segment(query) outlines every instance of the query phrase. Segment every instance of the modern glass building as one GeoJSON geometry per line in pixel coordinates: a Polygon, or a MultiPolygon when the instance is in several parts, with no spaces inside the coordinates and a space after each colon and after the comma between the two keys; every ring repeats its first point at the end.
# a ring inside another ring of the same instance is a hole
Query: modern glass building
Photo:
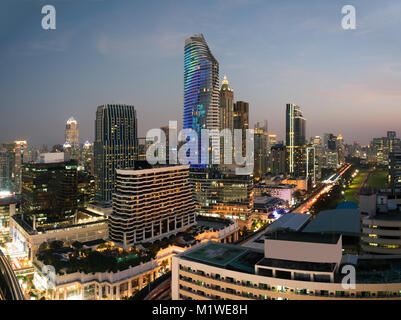
{"type": "MultiPolygon", "coordinates": [[[[219,129],[219,103],[220,99],[219,82],[219,64],[212,54],[202,34],[196,34],[185,40],[184,57],[184,102],[183,129],[191,129],[195,131],[200,139],[202,129],[219,129]]],[[[190,158],[191,167],[205,167],[201,158],[202,152],[209,152],[206,148],[206,143],[202,143],[198,138],[198,147],[196,151],[195,156],[190,158]]],[[[210,146],[217,146],[219,137],[214,135],[210,140],[210,146]]],[[[215,149],[217,152],[208,159],[215,159],[219,157],[219,150],[215,149]]]]}
{"type": "Polygon", "coordinates": [[[249,129],[249,103],[247,102],[241,101],[237,101],[234,105],[234,119],[233,121],[234,129],[242,129],[242,151],[243,157],[245,154],[244,150],[246,146],[246,130],[249,129]]]}
{"type": "Polygon", "coordinates": [[[96,183],[96,199],[99,201],[111,201],[115,185],[116,169],[121,169],[133,167],[138,154],[137,127],[137,119],[135,107],[130,105],[102,105],[97,108],[95,127],[94,158],[94,164],[96,183]]]}
{"type": "Polygon", "coordinates": [[[47,228],[66,223],[71,223],[75,217],[77,206],[78,191],[77,184],[77,162],[73,160],[66,162],[46,163],[24,164],[22,170],[22,212],[24,221],[28,222],[33,229],[41,228],[47,228]]]}
{"type": "Polygon", "coordinates": [[[297,169],[300,167],[304,167],[304,164],[302,160],[302,156],[303,150],[300,150],[300,147],[304,146],[306,142],[305,137],[306,119],[303,117],[302,112],[300,107],[294,104],[286,104],[286,136],[287,158],[287,162],[288,174],[296,176],[298,175],[297,171],[303,171],[297,169]]]}

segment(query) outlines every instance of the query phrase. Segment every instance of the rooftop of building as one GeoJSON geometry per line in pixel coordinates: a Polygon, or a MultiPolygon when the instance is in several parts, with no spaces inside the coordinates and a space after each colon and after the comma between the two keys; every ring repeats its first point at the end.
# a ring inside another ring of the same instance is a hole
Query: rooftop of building
{"type": "Polygon", "coordinates": [[[351,236],[360,237],[360,215],[358,209],[335,209],[333,210],[326,210],[319,212],[313,220],[309,222],[303,230],[304,233],[334,233],[341,234],[345,236],[351,236]]]}
{"type": "Polygon", "coordinates": [[[309,271],[324,272],[333,272],[336,267],[336,263],[328,263],[300,261],[287,260],[279,259],[268,258],[264,258],[256,265],[267,267],[284,269],[301,270],[309,271]]]}
{"type": "Polygon", "coordinates": [[[272,240],[288,241],[299,242],[315,243],[326,244],[337,244],[342,234],[336,233],[328,234],[324,233],[312,232],[297,232],[285,230],[279,230],[276,232],[265,233],[265,239],[272,240]]]}
{"type": "Polygon", "coordinates": [[[293,213],[287,213],[281,216],[281,217],[271,224],[269,225],[268,230],[285,229],[294,231],[298,231],[313,217],[309,214],[293,213]]]}
{"type": "Polygon", "coordinates": [[[199,215],[197,215],[196,218],[196,224],[193,228],[197,229],[195,228],[199,227],[203,231],[208,230],[217,231],[221,230],[234,223],[232,220],[228,219],[221,218],[215,217],[211,217],[199,215]]]}
{"type": "Polygon", "coordinates": [[[11,197],[3,197],[1,198],[0,196],[0,205],[3,205],[16,204],[20,202],[20,200],[19,200],[15,197],[13,196],[9,196],[11,197]]]}
{"type": "Polygon", "coordinates": [[[86,217],[82,217],[77,223],[73,223],[69,222],[56,224],[52,227],[42,227],[38,226],[37,230],[34,230],[30,224],[22,218],[22,214],[14,214],[11,218],[30,235],[34,235],[40,233],[51,231],[61,230],[71,228],[78,228],[95,224],[102,223],[106,222],[105,218],[99,215],[87,215],[86,217]]]}
{"type": "MultiPolygon", "coordinates": [[[[182,253],[178,256],[183,259],[221,268],[229,270],[237,271],[251,274],[255,274],[255,265],[282,269],[301,270],[313,272],[335,272],[334,282],[340,282],[343,278],[343,274],[338,273],[341,269],[336,269],[336,263],[324,263],[304,261],[297,261],[278,259],[264,258],[264,254],[251,249],[233,245],[214,242],[207,242],[182,253]]],[[[354,262],[356,269],[356,282],[364,284],[385,283],[401,283],[401,256],[397,256],[381,258],[366,256],[355,257],[354,262]]]]}

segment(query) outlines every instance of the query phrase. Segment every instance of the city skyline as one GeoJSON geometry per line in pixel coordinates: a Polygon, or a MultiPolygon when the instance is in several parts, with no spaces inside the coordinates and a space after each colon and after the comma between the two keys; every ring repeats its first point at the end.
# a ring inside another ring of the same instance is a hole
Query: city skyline
{"type": "Polygon", "coordinates": [[[226,74],[238,100],[247,101],[250,105],[250,128],[255,122],[269,120],[269,132],[276,133],[284,141],[285,123],[283,111],[287,103],[294,103],[301,107],[308,122],[307,138],[327,132],[341,133],[347,144],[357,140],[366,145],[374,136],[384,136],[388,130],[395,130],[399,137],[399,83],[401,79],[401,66],[396,58],[400,53],[396,33],[401,6],[394,1],[384,1],[379,4],[354,3],[357,11],[357,30],[347,32],[341,28],[341,2],[337,1],[324,5],[309,1],[301,5],[292,0],[279,5],[260,1],[236,1],[227,6],[226,1],[219,1],[207,8],[193,3],[160,3],[156,11],[153,4],[133,5],[123,1],[115,3],[85,1],[77,8],[75,4],[55,1],[57,12],[57,30],[46,32],[40,28],[40,5],[30,1],[22,3],[5,2],[7,15],[3,20],[1,64],[4,71],[0,76],[0,90],[5,93],[0,98],[2,134],[0,140],[4,142],[24,138],[32,145],[63,143],[65,121],[72,116],[79,122],[81,141],[94,140],[94,115],[98,105],[110,103],[124,103],[135,106],[138,112],[139,136],[144,136],[147,130],[165,125],[172,119],[182,126],[183,91],[182,66],[184,40],[193,34],[202,32],[220,65],[220,82],[226,74]],[[254,17],[251,22],[240,22],[242,15],[254,17]],[[145,22],[145,13],[155,18],[145,22]],[[23,17],[25,22],[21,25],[14,22],[23,17]],[[197,12],[188,19],[189,12],[197,12]],[[176,22],[169,21],[173,14],[176,22]],[[248,12],[242,12],[245,5],[248,12]]]}

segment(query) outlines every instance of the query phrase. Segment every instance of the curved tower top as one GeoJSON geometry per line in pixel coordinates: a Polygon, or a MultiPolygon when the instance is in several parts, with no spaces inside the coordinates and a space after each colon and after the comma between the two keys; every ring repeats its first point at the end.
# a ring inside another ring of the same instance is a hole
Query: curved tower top
{"type": "MultiPolygon", "coordinates": [[[[200,138],[202,129],[219,129],[219,102],[220,98],[219,89],[219,64],[212,54],[204,37],[202,34],[195,34],[185,40],[184,57],[184,102],[183,129],[193,129],[200,138]]],[[[191,159],[192,164],[202,162],[201,155],[203,154],[201,141],[199,141],[197,153],[197,159],[191,159]]],[[[211,142],[212,146],[217,140],[212,137],[211,142]]]]}

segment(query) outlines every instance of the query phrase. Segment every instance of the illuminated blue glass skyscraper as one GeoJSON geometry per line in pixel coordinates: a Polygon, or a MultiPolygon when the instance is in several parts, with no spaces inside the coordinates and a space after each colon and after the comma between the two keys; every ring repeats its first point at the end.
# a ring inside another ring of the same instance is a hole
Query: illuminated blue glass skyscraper
{"type": "MultiPolygon", "coordinates": [[[[220,97],[219,90],[219,64],[212,54],[202,34],[196,34],[185,40],[184,69],[184,102],[183,129],[192,129],[198,134],[198,148],[196,154],[196,158],[190,160],[193,167],[199,167],[196,163],[201,164],[202,149],[206,149],[205,141],[201,142],[201,129],[219,129],[219,101],[220,97]]],[[[215,146],[218,142],[219,136],[213,136],[210,140],[210,147],[215,146]]],[[[210,157],[210,164],[212,158],[220,157],[218,152],[210,157]]],[[[204,167],[203,163],[200,167],[204,167]]]]}

